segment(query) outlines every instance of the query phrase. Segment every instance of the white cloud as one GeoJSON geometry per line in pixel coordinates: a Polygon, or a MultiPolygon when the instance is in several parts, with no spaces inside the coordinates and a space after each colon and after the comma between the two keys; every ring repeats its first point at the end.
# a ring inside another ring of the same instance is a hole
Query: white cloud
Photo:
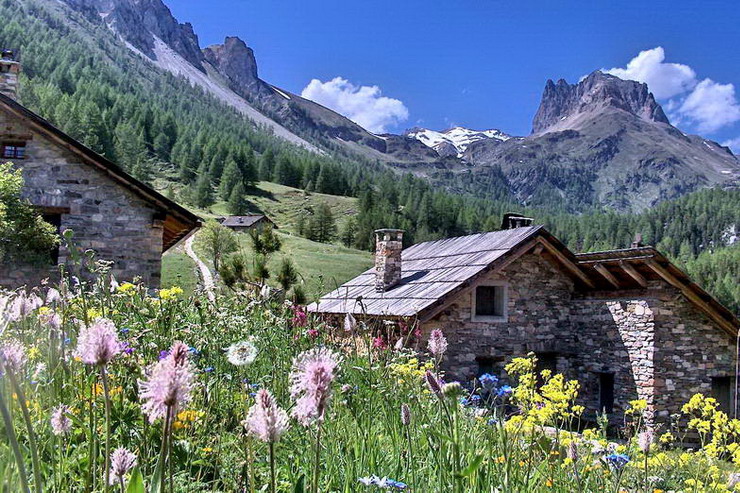
{"type": "Polygon", "coordinates": [[[388,126],[400,123],[408,119],[410,113],[402,101],[383,96],[381,90],[378,86],[357,86],[342,77],[336,77],[330,81],[324,82],[314,78],[302,91],[301,96],[327,107],[343,115],[368,130],[375,133],[384,133],[388,126]]]}
{"type": "Polygon", "coordinates": [[[642,51],[628,63],[625,68],[602,69],[602,72],[608,73],[623,79],[640,81],[648,84],[649,88],[655,97],[659,99],[670,98],[692,89],[696,84],[696,73],[692,68],[684,64],[672,63],[665,63],[665,53],[663,48],[659,46],[649,50],[642,51]]]}
{"type": "Polygon", "coordinates": [[[662,100],[664,109],[674,125],[688,126],[701,133],[711,133],[740,121],[740,103],[735,94],[735,89],[732,83],[722,84],[707,78],[699,81],[696,73],[690,66],[677,63],[665,63],[665,50],[659,46],[652,49],[642,51],[623,68],[614,68],[602,71],[624,79],[633,80],[647,83],[650,90],[658,100],[662,100]]]}
{"type": "Polygon", "coordinates": [[[699,131],[711,133],[725,126],[740,121],[740,104],[735,96],[735,89],[733,83],[721,84],[708,79],[703,79],[683,101],[677,112],[686,117],[695,123],[699,131]]]}
{"type": "Polygon", "coordinates": [[[740,153],[740,137],[730,139],[723,142],[722,141],[722,145],[730,148],[736,153],[740,153]]]}

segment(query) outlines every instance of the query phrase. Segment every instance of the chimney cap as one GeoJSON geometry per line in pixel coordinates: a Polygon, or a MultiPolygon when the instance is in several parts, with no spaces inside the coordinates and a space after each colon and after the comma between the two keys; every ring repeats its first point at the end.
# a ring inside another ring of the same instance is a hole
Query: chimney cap
{"type": "Polygon", "coordinates": [[[3,60],[10,61],[15,61],[14,58],[14,53],[12,50],[4,49],[6,50],[2,50],[1,56],[3,60]]]}
{"type": "Polygon", "coordinates": [[[532,225],[534,221],[534,218],[527,217],[522,214],[516,213],[508,212],[503,215],[501,229],[512,229],[520,227],[527,227],[532,225]]]}
{"type": "Polygon", "coordinates": [[[403,233],[406,231],[401,229],[387,228],[381,228],[383,229],[379,229],[375,230],[375,233],[403,233]]]}

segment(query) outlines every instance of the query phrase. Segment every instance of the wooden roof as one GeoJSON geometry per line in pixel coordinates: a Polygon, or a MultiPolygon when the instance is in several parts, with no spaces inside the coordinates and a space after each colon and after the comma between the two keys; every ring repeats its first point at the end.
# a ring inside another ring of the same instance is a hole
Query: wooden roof
{"type": "Polygon", "coordinates": [[[495,261],[504,257],[522,243],[535,236],[542,227],[533,226],[420,243],[402,251],[402,278],[399,284],[381,293],[375,291],[375,269],[372,268],[321,298],[319,302],[309,306],[310,311],[339,314],[349,312],[360,314],[405,317],[417,315],[458,290],[475,277],[488,269],[495,261]]]}
{"type": "Polygon", "coordinates": [[[638,297],[648,286],[649,281],[661,280],[676,288],[694,305],[727,332],[735,335],[740,329],[740,322],[737,317],[694,282],[653,247],[645,247],[579,254],[572,253],[556,238],[541,226],[530,226],[422,243],[410,247],[402,252],[402,278],[399,284],[383,292],[375,292],[375,269],[372,268],[323,297],[316,303],[309,306],[309,311],[331,314],[351,313],[361,315],[430,319],[456,295],[472,286],[485,273],[501,269],[525,253],[532,252],[542,255],[571,278],[580,296],[613,296],[627,293],[638,297]]]}
{"type": "Polygon", "coordinates": [[[163,240],[162,251],[169,249],[201,224],[201,218],[127,173],[117,165],[93,151],[60,130],[48,121],[25,107],[6,95],[0,94],[0,105],[12,114],[25,122],[29,127],[53,141],[63,148],[73,153],[83,161],[99,169],[112,179],[128,189],[149,203],[161,213],[161,217],[155,219],[161,220],[163,225],[163,240]]]}

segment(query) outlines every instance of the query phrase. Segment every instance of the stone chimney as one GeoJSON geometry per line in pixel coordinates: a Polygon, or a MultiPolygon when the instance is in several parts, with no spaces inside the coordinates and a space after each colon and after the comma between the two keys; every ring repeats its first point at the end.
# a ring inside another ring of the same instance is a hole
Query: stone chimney
{"type": "Polygon", "coordinates": [[[375,288],[377,292],[384,292],[391,288],[400,282],[401,278],[401,263],[402,241],[404,231],[397,229],[380,229],[375,231],[376,239],[375,266],[375,288]]]}
{"type": "Polygon", "coordinates": [[[505,213],[502,220],[501,230],[520,228],[518,227],[527,227],[532,225],[534,220],[533,218],[526,217],[520,214],[516,213],[505,213]]]}
{"type": "Polygon", "coordinates": [[[3,50],[0,56],[0,93],[14,100],[17,100],[18,76],[21,67],[19,62],[15,61],[13,52],[8,50],[3,50]]]}

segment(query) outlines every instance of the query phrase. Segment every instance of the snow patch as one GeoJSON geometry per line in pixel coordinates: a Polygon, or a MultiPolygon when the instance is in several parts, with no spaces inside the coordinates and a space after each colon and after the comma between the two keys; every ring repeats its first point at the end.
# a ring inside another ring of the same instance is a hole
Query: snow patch
{"type": "Polygon", "coordinates": [[[271,86],[273,90],[274,90],[280,95],[286,99],[291,101],[291,97],[287,94],[281,90],[274,86],[271,86]]]}
{"type": "Polygon", "coordinates": [[[461,157],[469,145],[480,140],[493,139],[503,141],[509,140],[510,136],[496,129],[485,130],[481,131],[469,129],[462,127],[453,127],[453,128],[440,132],[427,129],[417,129],[407,133],[407,136],[418,140],[429,147],[439,151],[441,145],[447,143],[453,145],[457,151],[457,156],[461,157]]]}

